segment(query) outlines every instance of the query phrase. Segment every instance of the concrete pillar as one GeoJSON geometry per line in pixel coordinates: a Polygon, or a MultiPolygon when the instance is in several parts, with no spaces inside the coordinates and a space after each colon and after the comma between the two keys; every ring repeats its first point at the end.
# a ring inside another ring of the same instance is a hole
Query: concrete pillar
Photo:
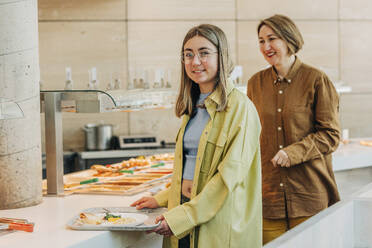
{"type": "Polygon", "coordinates": [[[37,0],[0,0],[0,98],[6,98],[18,103],[24,113],[24,118],[18,119],[0,120],[0,209],[20,208],[39,204],[42,200],[42,168],[41,151],[39,86],[40,76],[38,49],[38,25],[37,0]]]}

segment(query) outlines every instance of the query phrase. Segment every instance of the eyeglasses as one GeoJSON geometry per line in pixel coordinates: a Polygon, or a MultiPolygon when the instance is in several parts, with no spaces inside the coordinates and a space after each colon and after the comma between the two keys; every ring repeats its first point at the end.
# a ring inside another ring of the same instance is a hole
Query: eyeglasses
{"type": "MultiPolygon", "coordinates": [[[[203,51],[198,51],[196,54],[201,62],[205,62],[214,54],[218,53],[217,51],[201,50],[203,51]]],[[[195,54],[191,51],[184,51],[181,57],[182,62],[185,64],[189,64],[194,60],[195,54]]]]}

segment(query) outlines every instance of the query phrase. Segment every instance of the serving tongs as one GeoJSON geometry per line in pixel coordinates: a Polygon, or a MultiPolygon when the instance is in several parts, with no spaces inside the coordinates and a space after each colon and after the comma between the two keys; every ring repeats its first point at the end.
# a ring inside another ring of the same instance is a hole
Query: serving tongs
{"type": "Polygon", "coordinates": [[[0,230],[16,230],[29,232],[33,232],[34,228],[34,223],[31,223],[26,219],[9,218],[1,217],[0,220],[0,230]]]}

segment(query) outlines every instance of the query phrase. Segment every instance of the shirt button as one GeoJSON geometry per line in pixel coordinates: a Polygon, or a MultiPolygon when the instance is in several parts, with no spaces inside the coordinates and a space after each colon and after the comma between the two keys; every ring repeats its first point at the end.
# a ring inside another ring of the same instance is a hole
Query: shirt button
{"type": "Polygon", "coordinates": [[[282,149],[283,147],[283,145],[279,145],[279,148],[282,149]]]}
{"type": "Polygon", "coordinates": [[[200,161],[200,157],[198,157],[199,162],[200,161]]]}
{"type": "Polygon", "coordinates": [[[207,135],[208,133],[206,130],[205,134],[207,135]]]}
{"type": "Polygon", "coordinates": [[[277,129],[279,130],[277,131],[281,131],[282,129],[283,128],[279,126],[277,129]]]}
{"type": "Polygon", "coordinates": [[[284,186],[283,183],[280,183],[280,187],[283,187],[284,186]]]}
{"type": "Polygon", "coordinates": [[[280,89],[278,93],[280,94],[283,94],[283,91],[281,90],[280,89]]]}
{"type": "Polygon", "coordinates": [[[291,79],[286,80],[289,82],[287,83],[291,83],[291,79]]]}
{"type": "Polygon", "coordinates": [[[277,111],[279,112],[282,112],[282,109],[280,108],[279,107],[277,111]]]}

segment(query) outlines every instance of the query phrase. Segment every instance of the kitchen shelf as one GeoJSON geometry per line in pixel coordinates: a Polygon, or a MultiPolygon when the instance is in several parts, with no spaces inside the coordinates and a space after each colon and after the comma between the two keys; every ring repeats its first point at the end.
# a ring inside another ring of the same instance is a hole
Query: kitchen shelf
{"type": "Polygon", "coordinates": [[[149,109],[163,109],[172,108],[176,102],[176,98],[177,92],[173,90],[167,89],[139,90],[138,89],[125,91],[126,90],[117,90],[107,91],[106,93],[110,95],[114,100],[117,106],[112,106],[112,105],[108,98],[101,98],[102,107],[103,111],[118,111],[127,112],[144,110],[149,109]]]}
{"type": "Polygon", "coordinates": [[[42,112],[44,112],[44,94],[51,93],[61,93],[60,108],[62,112],[89,113],[118,112],[128,112],[145,110],[150,109],[167,109],[172,108],[175,104],[177,95],[176,91],[169,89],[152,89],[150,90],[138,89],[132,90],[110,90],[106,91],[94,90],[61,90],[41,91],[41,98],[42,112]]]}

